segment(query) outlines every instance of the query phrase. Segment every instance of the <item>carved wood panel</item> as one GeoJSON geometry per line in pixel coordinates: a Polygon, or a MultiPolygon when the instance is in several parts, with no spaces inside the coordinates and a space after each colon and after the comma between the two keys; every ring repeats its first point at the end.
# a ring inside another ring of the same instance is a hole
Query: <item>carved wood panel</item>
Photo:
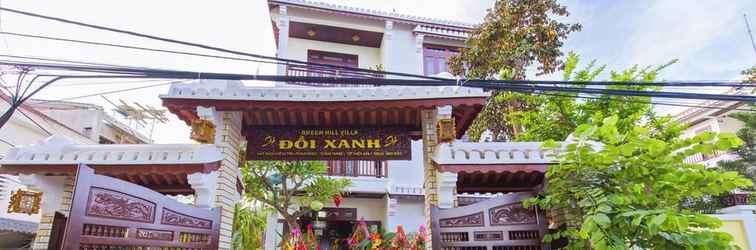
{"type": "Polygon", "coordinates": [[[490,199],[466,206],[447,209],[440,209],[436,207],[431,208],[433,243],[434,249],[480,249],[484,250],[503,249],[550,249],[549,245],[542,243],[541,237],[548,232],[547,223],[540,211],[534,208],[524,208],[521,204],[522,200],[532,197],[532,193],[514,193],[490,199]],[[471,237],[455,237],[459,235],[471,237]]]}
{"type": "Polygon", "coordinates": [[[537,224],[537,216],[536,212],[534,208],[525,208],[519,203],[513,203],[499,206],[489,209],[490,217],[490,225],[506,225],[529,224],[537,224]]]}
{"type": "Polygon", "coordinates": [[[70,215],[65,229],[62,249],[68,250],[91,249],[159,249],[168,248],[180,250],[199,249],[213,250],[218,249],[220,208],[208,209],[198,208],[183,204],[150,189],[107,176],[96,175],[92,169],[80,164],[77,173],[70,215]]]}
{"type": "Polygon", "coordinates": [[[472,227],[483,226],[484,221],[483,216],[483,211],[478,213],[450,218],[443,219],[439,220],[440,227],[444,228],[457,227],[472,227]]]}
{"type": "Polygon", "coordinates": [[[86,215],[91,216],[102,217],[122,220],[144,222],[151,223],[154,221],[154,217],[156,204],[152,202],[130,195],[121,192],[95,187],[90,189],[87,205],[86,215]]]}

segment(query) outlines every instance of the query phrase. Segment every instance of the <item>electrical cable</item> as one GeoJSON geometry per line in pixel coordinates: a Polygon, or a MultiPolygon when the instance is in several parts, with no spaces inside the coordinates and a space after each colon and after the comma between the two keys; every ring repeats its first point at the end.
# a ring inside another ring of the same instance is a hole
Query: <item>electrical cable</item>
{"type": "Polygon", "coordinates": [[[341,66],[309,62],[297,60],[280,58],[244,52],[203,44],[156,36],[128,30],[120,29],[87,23],[56,17],[8,8],[0,7],[0,10],[6,11],[21,15],[29,16],[42,19],[70,24],[94,29],[107,31],[134,36],[149,39],[176,44],[227,53],[232,54],[252,57],[262,59],[280,61],[295,64],[310,65],[348,70],[376,74],[382,74],[417,78],[435,80],[443,80],[443,78],[412,74],[365,69],[345,66],[341,66]]]}
{"type": "MultiPolygon", "coordinates": [[[[552,85],[556,84],[571,85],[598,85],[602,86],[607,85],[647,86],[684,87],[749,87],[754,85],[746,84],[731,80],[727,81],[705,81],[693,82],[689,81],[683,82],[678,81],[658,82],[629,82],[607,81],[592,81],[588,82],[543,80],[536,81],[528,80],[466,80],[469,81],[480,81],[498,83],[523,84],[548,84],[552,85]]],[[[9,32],[0,32],[0,34],[5,34],[26,37],[46,39],[97,45],[108,46],[168,53],[194,56],[243,61],[282,65],[286,65],[287,63],[276,62],[256,60],[236,57],[218,56],[214,55],[172,50],[156,49],[143,47],[131,46],[97,42],[42,36],[9,32]]],[[[41,58],[36,58],[40,60],[55,61],[55,59],[41,58]]],[[[444,78],[433,78],[445,81],[451,81],[450,79],[444,78]]],[[[346,76],[339,79],[349,79],[346,76]]],[[[23,58],[19,56],[14,57],[23,58]]]]}
{"type": "MultiPolygon", "coordinates": [[[[657,102],[651,101],[647,102],[636,100],[621,100],[624,102],[629,102],[643,104],[648,104],[665,106],[688,107],[693,108],[714,109],[718,109],[723,110],[725,109],[737,111],[756,112],[756,109],[731,108],[725,107],[720,107],[700,105],[687,104],[673,103],[661,102],[657,102]]],[[[598,100],[602,99],[601,97],[577,96],[566,95],[551,93],[537,93],[540,95],[544,95],[560,97],[565,97],[585,99],[598,100]]]]}
{"type": "Polygon", "coordinates": [[[285,65],[288,63],[273,61],[265,61],[246,58],[215,55],[191,52],[177,51],[178,50],[159,49],[136,46],[126,45],[111,43],[99,42],[71,39],[55,37],[26,34],[11,32],[0,32],[0,34],[10,35],[14,36],[50,40],[59,41],[92,45],[113,47],[137,50],[156,52],[168,53],[182,55],[194,56],[221,59],[252,62],[285,65]]]}
{"type": "Polygon", "coordinates": [[[42,130],[49,136],[53,135],[52,133],[42,126],[35,120],[25,113],[22,108],[20,108],[16,110],[29,120],[36,126],[42,130]]]}
{"type": "Polygon", "coordinates": [[[61,101],[67,101],[84,98],[102,95],[103,95],[126,92],[131,91],[149,88],[163,86],[173,83],[175,83],[175,81],[169,81],[171,82],[166,82],[157,84],[128,88],[110,91],[99,92],[97,93],[78,96],[64,98],[52,100],[43,100],[36,103],[45,103],[61,101]]]}
{"type": "MultiPolygon", "coordinates": [[[[366,79],[344,78],[308,77],[269,75],[255,75],[219,73],[159,70],[116,68],[70,65],[28,64],[10,63],[0,61],[0,65],[9,65],[26,68],[45,68],[59,70],[70,70],[115,73],[123,73],[123,77],[134,78],[195,79],[201,78],[206,79],[229,80],[259,80],[285,82],[307,82],[341,84],[374,85],[435,86],[460,86],[451,80],[437,81],[429,81],[394,79],[366,79]]],[[[546,91],[616,95],[662,97],[684,99],[697,99],[739,101],[751,102],[756,101],[756,96],[712,94],[635,90],[567,87],[542,86],[531,84],[521,84],[526,81],[512,81],[515,83],[509,83],[505,81],[490,83],[482,81],[472,80],[464,84],[466,87],[527,92],[546,91]]],[[[115,78],[122,77],[117,75],[115,76],[90,76],[88,77],[115,78]]],[[[69,78],[75,78],[78,76],[70,76],[69,78]]],[[[539,82],[539,80],[526,83],[539,82]]],[[[745,83],[744,86],[752,86],[745,83]]]]}

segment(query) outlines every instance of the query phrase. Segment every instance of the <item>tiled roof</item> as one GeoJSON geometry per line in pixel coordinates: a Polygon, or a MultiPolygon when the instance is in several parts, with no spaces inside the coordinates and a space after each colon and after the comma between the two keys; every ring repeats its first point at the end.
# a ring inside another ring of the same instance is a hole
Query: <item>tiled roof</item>
{"type": "Polygon", "coordinates": [[[446,29],[429,26],[423,25],[418,25],[414,30],[414,32],[424,34],[430,36],[445,38],[451,38],[455,40],[465,40],[469,37],[469,32],[461,31],[460,30],[446,29]]]}
{"type": "Polygon", "coordinates": [[[474,27],[474,24],[450,20],[424,17],[385,11],[362,8],[337,4],[334,4],[317,1],[305,0],[269,0],[268,2],[272,4],[281,4],[289,6],[297,6],[307,8],[311,8],[335,11],[352,13],[355,14],[371,16],[388,19],[393,19],[397,21],[401,21],[411,23],[423,23],[444,26],[452,26],[466,29],[470,29],[474,27]]]}
{"type": "Polygon", "coordinates": [[[215,145],[207,144],[99,144],[93,145],[75,144],[63,137],[54,135],[37,144],[28,146],[12,148],[5,157],[0,161],[0,165],[60,165],[79,164],[102,165],[134,165],[153,164],[157,165],[174,164],[199,164],[212,163],[222,160],[222,155],[215,145]]]}
{"type": "Polygon", "coordinates": [[[0,232],[15,232],[27,234],[36,234],[38,226],[38,223],[33,222],[0,217],[0,232]]]}
{"type": "Polygon", "coordinates": [[[160,98],[228,100],[271,101],[327,102],[362,101],[430,99],[480,97],[486,97],[491,94],[479,88],[459,87],[418,87],[396,86],[368,87],[246,87],[240,81],[220,80],[201,80],[187,83],[176,83],[172,84],[168,93],[160,98]]]}

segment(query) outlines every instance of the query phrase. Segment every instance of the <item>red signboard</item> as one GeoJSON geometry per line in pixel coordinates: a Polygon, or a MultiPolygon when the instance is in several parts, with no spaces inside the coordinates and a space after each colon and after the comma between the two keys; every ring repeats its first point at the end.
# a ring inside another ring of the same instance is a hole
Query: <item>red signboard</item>
{"type": "Polygon", "coordinates": [[[278,128],[262,127],[255,127],[248,130],[248,141],[247,152],[248,160],[407,160],[411,159],[411,146],[409,137],[406,130],[397,128],[292,128],[282,127],[278,128]]]}

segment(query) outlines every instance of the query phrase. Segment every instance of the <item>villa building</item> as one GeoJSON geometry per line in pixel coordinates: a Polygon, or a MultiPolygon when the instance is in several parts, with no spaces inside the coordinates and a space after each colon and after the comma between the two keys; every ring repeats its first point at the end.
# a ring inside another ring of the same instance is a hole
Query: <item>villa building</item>
{"type": "MultiPolygon", "coordinates": [[[[730,114],[738,112],[743,112],[736,109],[747,109],[750,107],[743,102],[731,101],[707,101],[696,104],[701,107],[693,107],[685,109],[673,115],[675,119],[682,123],[690,125],[684,132],[683,136],[691,137],[704,132],[729,133],[735,133],[744,126],[742,122],[729,116],[730,114]],[[724,109],[716,108],[712,109],[703,107],[721,107],[724,109]]],[[[699,154],[687,158],[686,161],[692,163],[700,163],[710,167],[716,166],[718,162],[732,160],[738,156],[731,152],[717,152],[709,155],[699,154]]],[[[724,93],[727,94],[750,94],[753,88],[731,88],[724,93]]]]}
{"type": "MultiPolygon", "coordinates": [[[[0,173],[16,176],[31,194],[18,197],[30,202],[12,204],[13,211],[31,211],[41,217],[31,249],[231,249],[235,207],[245,188],[239,163],[249,160],[316,160],[326,162],[330,178],[348,178],[352,182],[341,204],[329,203],[320,211],[298,218],[303,226],[313,223],[324,249],[343,249],[340,245],[359,219],[391,231],[400,225],[412,232],[423,225],[430,230],[430,248],[445,250],[525,250],[548,249],[560,246],[543,243],[542,237],[560,224],[540,209],[523,207],[522,200],[532,197],[544,186],[544,174],[550,164],[554,164],[553,151],[541,149],[541,142],[470,142],[461,139],[491,94],[487,90],[458,86],[435,87],[320,85],[292,82],[271,87],[247,86],[240,81],[203,79],[172,84],[168,92],[160,96],[166,109],[192,128],[191,138],[200,143],[163,145],[153,144],[89,145],[92,140],[108,139],[106,134],[97,132],[98,121],[75,127],[73,139],[53,136],[32,145],[15,145],[0,162],[0,173]],[[325,141],[336,137],[341,140],[369,140],[372,146],[346,150],[324,147],[325,141]],[[170,197],[176,195],[190,196],[191,204],[181,203],[170,197]],[[312,146],[280,146],[295,140],[312,146]],[[93,131],[85,136],[79,133],[87,128],[93,131]]],[[[413,74],[449,76],[446,64],[448,58],[458,52],[473,26],[469,24],[300,0],[268,0],[278,57],[341,67],[278,65],[279,75],[363,78],[394,78],[385,74],[353,71],[343,67],[358,67],[413,74]]],[[[266,250],[276,249],[285,224],[277,214],[269,216],[264,241],[266,250]]],[[[743,238],[754,233],[756,221],[750,220],[732,227],[739,233],[739,245],[754,248],[756,242],[749,243],[743,238]]],[[[58,112],[52,105],[46,107],[52,116],[58,112]]]]}

